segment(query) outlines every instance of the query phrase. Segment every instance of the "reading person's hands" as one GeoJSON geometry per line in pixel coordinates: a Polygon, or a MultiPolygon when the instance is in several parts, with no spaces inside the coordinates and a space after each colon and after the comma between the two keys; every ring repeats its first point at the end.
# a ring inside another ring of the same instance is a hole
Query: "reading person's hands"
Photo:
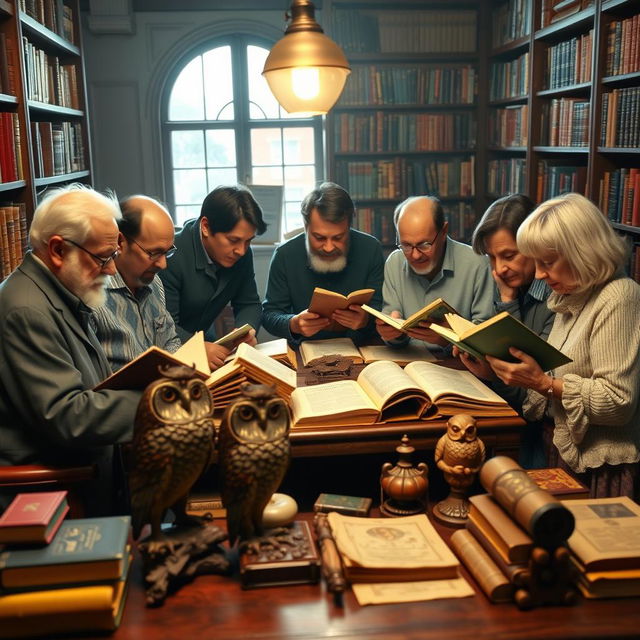
{"type": "Polygon", "coordinates": [[[233,348],[237,348],[238,345],[244,342],[251,346],[255,346],[257,343],[256,333],[255,329],[251,328],[249,332],[242,337],[243,338],[238,339],[233,348]]]}
{"type": "Polygon", "coordinates": [[[549,389],[553,379],[543,371],[536,361],[530,356],[522,351],[514,347],[510,347],[509,352],[518,359],[518,362],[509,362],[487,355],[486,358],[496,375],[507,385],[522,387],[535,390],[543,394],[549,389]]]}
{"type": "Polygon", "coordinates": [[[360,329],[366,326],[370,315],[359,305],[353,304],[346,309],[335,310],[331,319],[350,329],[355,330],[360,329]]]}
{"type": "Polygon", "coordinates": [[[495,380],[497,376],[489,364],[486,360],[480,360],[471,355],[466,352],[461,350],[454,346],[453,349],[453,356],[458,357],[468,370],[481,380],[495,380]]]}
{"type": "Polygon", "coordinates": [[[312,336],[329,326],[330,322],[329,318],[323,317],[318,314],[311,312],[306,309],[291,318],[289,323],[291,332],[294,334],[299,334],[308,337],[312,336]]]}
{"type": "Polygon", "coordinates": [[[447,340],[434,331],[430,329],[432,322],[428,320],[425,320],[420,322],[412,328],[407,330],[407,334],[412,338],[441,346],[445,346],[449,344],[447,340]]]}
{"type": "MultiPolygon", "coordinates": [[[[403,336],[403,332],[396,329],[380,319],[376,319],[376,329],[381,338],[386,341],[389,341],[397,339],[403,336]]],[[[389,315],[394,318],[401,319],[402,317],[398,310],[392,310],[389,315]]]]}
{"type": "Polygon", "coordinates": [[[511,302],[517,299],[518,295],[518,288],[509,286],[503,279],[496,271],[495,269],[492,269],[492,276],[496,284],[502,302],[511,302]]]}
{"type": "Polygon", "coordinates": [[[205,348],[210,368],[214,370],[222,366],[226,357],[231,353],[231,350],[224,346],[210,342],[205,342],[205,348]]]}

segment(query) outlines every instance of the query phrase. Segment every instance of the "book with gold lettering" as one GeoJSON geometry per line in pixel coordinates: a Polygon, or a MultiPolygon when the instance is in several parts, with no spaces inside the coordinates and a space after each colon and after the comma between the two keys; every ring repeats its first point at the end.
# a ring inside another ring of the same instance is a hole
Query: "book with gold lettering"
{"type": "MultiPolygon", "coordinates": [[[[308,309],[311,312],[316,313],[320,316],[330,318],[334,311],[346,309],[351,305],[360,305],[370,301],[375,291],[374,289],[365,289],[357,290],[345,295],[318,287],[315,287],[308,309]]],[[[346,327],[337,322],[333,321],[326,330],[331,331],[347,331],[346,327]]]]}

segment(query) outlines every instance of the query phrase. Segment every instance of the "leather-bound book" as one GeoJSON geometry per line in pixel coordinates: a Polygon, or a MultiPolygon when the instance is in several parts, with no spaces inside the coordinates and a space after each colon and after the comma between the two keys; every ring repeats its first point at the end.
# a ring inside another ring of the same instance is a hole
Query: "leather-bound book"
{"type": "Polygon", "coordinates": [[[541,488],[548,492],[558,500],[579,499],[584,499],[589,497],[589,488],[561,468],[545,468],[541,469],[526,470],[527,475],[541,488]]]}
{"type": "Polygon", "coordinates": [[[554,548],[564,543],[572,534],[575,524],[574,516],[562,503],[537,485],[515,461],[505,456],[496,456],[485,463],[482,467],[479,475],[482,485],[513,519],[525,529],[533,539],[535,544],[547,548],[554,548]]]}

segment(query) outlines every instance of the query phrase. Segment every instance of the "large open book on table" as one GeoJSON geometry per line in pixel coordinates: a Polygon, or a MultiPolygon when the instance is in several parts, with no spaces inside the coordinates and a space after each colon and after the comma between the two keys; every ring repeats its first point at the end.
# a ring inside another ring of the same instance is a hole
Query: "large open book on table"
{"type": "MultiPolygon", "coordinates": [[[[375,291],[374,289],[363,289],[354,291],[345,296],[335,292],[318,287],[315,287],[312,298],[307,309],[323,317],[331,318],[334,311],[345,309],[354,304],[359,305],[370,301],[375,291]]],[[[326,330],[331,331],[346,331],[346,327],[337,322],[332,322],[326,330]]]]}
{"type": "Polygon", "coordinates": [[[308,340],[301,343],[299,347],[299,353],[303,365],[308,365],[310,361],[323,356],[337,354],[349,358],[355,363],[369,363],[380,360],[389,360],[404,365],[416,360],[433,361],[438,360],[427,348],[411,344],[404,347],[393,347],[385,345],[377,345],[357,347],[351,339],[345,337],[320,340],[308,340]]]}
{"type": "Polygon", "coordinates": [[[452,329],[436,325],[432,325],[431,329],[462,350],[477,358],[483,359],[486,354],[508,361],[518,361],[509,352],[509,347],[516,347],[534,358],[545,372],[572,361],[567,356],[546,341],[506,311],[476,325],[456,314],[446,314],[446,319],[452,329]]]}
{"type": "Polygon", "coordinates": [[[196,333],[175,352],[170,353],[156,346],[151,347],[97,385],[93,390],[98,391],[106,389],[115,390],[140,390],[145,388],[152,382],[163,375],[159,368],[163,366],[195,366],[194,376],[206,380],[210,374],[210,369],[204,343],[203,331],[196,333]]]}
{"type": "Polygon", "coordinates": [[[428,362],[417,361],[409,364],[403,369],[394,362],[381,361],[366,365],[356,380],[346,380],[296,388],[291,395],[294,429],[315,428],[323,425],[342,426],[373,424],[379,422],[406,421],[434,418],[463,412],[479,417],[488,416],[493,417],[517,415],[506,402],[469,372],[451,369],[428,362]]]}
{"type": "Polygon", "coordinates": [[[398,330],[403,332],[416,326],[422,321],[439,322],[444,321],[445,313],[457,313],[454,308],[441,298],[438,298],[405,319],[394,318],[365,304],[362,305],[363,309],[375,317],[398,330]]]}

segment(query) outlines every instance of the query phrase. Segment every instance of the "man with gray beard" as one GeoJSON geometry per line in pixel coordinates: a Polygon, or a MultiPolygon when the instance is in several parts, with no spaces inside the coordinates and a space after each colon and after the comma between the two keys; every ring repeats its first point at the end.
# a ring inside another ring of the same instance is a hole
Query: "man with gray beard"
{"type": "Polygon", "coordinates": [[[263,305],[263,327],[273,335],[286,338],[295,343],[311,338],[323,339],[341,336],[351,337],[357,343],[365,343],[375,332],[372,318],[358,305],[351,305],[348,309],[335,311],[331,318],[349,329],[340,333],[326,331],[331,320],[309,311],[308,307],[315,286],[345,295],[359,289],[372,288],[375,292],[369,304],[377,309],[381,308],[384,261],[380,243],[371,236],[351,228],[355,207],[348,193],[337,184],[325,182],[306,196],[301,205],[305,231],[277,248],[271,261],[266,295],[263,305]]]}
{"type": "MultiPolygon", "coordinates": [[[[470,246],[453,240],[447,235],[448,225],[438,198],[426,196],[410,197],[397,206],[394,215],[398,249],[389,255],[385,265],[383,293],[384,303],[383,312],[398,318],[406,318],[438,298],[442,298],[452,306],[464,317],[477,323],[493,316],[493,284],[488,259],[474,253],[470,246]]],[[[425,320],[405,334],[378,319],[376,323],[378,332],[386,342],[398,345],[406,343],[411,339],[428,347],[437,349],[449,343],[429,328],[431,323],[425,320]]]]}
{"type": "MultiPolygon", "coordinates": [[[[29,236],[31,248],[20,265],[0,286],[0,465],[44,464],[54,466],[80,466],[94,464],[98,466],[99,477],[81,488],[87,515],[107,515],[114,509],[113,445],[131,439],[135,414],[141,393],[137,391],[93,391],[94,387],[111,373],[109,363],[94,332],[92,308],[104,304],[106,276],[115,274],[114,260],[119,252],[117,219],[121,216],[117,202],[83,185],[71,185],[48,193],[35,210],[29,236]]],[[[8,501],[11,495],[0,493],[0,503],[8,501]]]]}

